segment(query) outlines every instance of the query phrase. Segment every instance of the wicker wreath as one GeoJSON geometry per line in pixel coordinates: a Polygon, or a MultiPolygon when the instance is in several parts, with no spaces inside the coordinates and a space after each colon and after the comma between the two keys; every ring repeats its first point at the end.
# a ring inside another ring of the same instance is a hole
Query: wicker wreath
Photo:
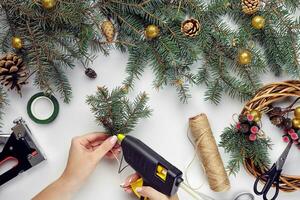
{"type": "MultiPolygon", "coordinates": [[[[272,141],[263,134],[257,133],[257,140],[255,136],[251,141],[251,136],[247,137],[244,137],[239,134],[241,127],[241,125],[238,121],[235,125],[231,125],[231,127],[226,128],[221,136],[221,142],[220,146],[224,147],[226,152],[231,153],[232,160],[229,163],[228,169],[235,174],[239,169],[239,164],[242,163],[249,174],[253,175],[254,177],[258,177],[269,170],[270,161],[268,155],[268,151],[272,141]]],[[[252,110],[260,113],[268,113],[273,106],[272,104],[284,99],[291,97],[300,97],[300,81],[294,80],[289,81],[274,83],[265,86],[259,90],[256,94],[244,107],[239,117],[244,116],[249,116],[252,110]]],[[[300,190],[300,176],[281,175],[280,180],[280,190],[284,192],[292,192],[300,190]]],[[[260,129],[258,120],[254,121],[251,125],[255,127],[254,131],[262,133],[260,129]]],[[[300,147],[299,139],[295,143],[300,147]]],[[[299,135],[300,131],[295,129],[299,135]]],[[[289,112],[294,109],[289,108],[289,112]]],[[[285,131],[288,136],[287,130],[285,130],[285,131]]],[[[250,132],[254,130],[249,130],[250,132]]]]}

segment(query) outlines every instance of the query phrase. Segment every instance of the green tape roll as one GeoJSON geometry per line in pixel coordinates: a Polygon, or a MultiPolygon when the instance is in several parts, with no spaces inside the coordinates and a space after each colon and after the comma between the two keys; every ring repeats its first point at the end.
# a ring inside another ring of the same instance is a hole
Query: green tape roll
{"type": "Polygon", "coordinates": [[[40,92],[31,97],[27,105],[27,112],[30,118],[35,122],[39,124],[48,124],[52,122],[57,118],[59,111],[59,104],[56,98],[52,95],[45,95],[45,93],[41,92],[40,92]],[[41,99],[46,99],[51,102],[53,107],[53,111],[52,113],[49,117],[45,118],[38,118],[38,117],[34,111],[34,106],[37,101],[41,99]]]}

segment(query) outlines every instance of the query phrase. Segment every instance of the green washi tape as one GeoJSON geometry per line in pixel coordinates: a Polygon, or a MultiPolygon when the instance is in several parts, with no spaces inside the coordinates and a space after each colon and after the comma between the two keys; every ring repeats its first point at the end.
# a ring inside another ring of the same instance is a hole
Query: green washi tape
{"type": "Polygon", "coordinates": [[[54,96],[49,94],[49,95],[42,92],[40,92],[31,97],[27,105],[27,112],[30,118],[35,122],[39,124],[48,124],[52,122],[57,118],[59,111],[59,104],[57,100],[54,96]],[[51,114],[43,117],[39,116],[38,115],[35,109],[35,106],[38,101],[40,101],[41,100],[45,100],[49,102],[51,104],[52,108],[51,114]]]}

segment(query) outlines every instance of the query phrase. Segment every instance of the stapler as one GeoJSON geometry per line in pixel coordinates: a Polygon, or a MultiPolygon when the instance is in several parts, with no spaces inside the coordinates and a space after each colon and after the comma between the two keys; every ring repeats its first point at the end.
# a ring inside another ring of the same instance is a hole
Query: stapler
{"type": "Polygon", "coordinates": [[[31,168],[37,165],[46,159],[40,148],[39,148],[32,135],[30,130],[23,119],[19,118],[14,121],[14,126],[11,134],[0,134],[0,145],[4,145],[2,152],[0,154],[0,166],[6,162],[10,160],[14,160],[17,164],[11,168],[11,169],[0,175],[0,186],[4,184],[17,176],[21,173],[26,171],[31,168]]]}

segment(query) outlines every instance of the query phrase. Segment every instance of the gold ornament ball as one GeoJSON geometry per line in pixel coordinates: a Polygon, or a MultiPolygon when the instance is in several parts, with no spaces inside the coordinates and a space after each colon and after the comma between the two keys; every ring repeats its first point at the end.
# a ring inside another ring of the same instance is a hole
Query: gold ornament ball
{"type": "Polygon", "coordinates": [[[264,17],[260,16],[255,16],[252,20],[251,25],[252,23],[252,27],[259,30],[264,28],[265,26],[265,21],[266,21],[264,17]]]}
{"type": "Polygon", "coordinates": [[[260,111],[256,110],[252,110],[251,112],[250,110],[250,115],[254,116],[253,117],[255,122],[259,122],[261,120],[261,116],[262,116],[260,111]]]}
{"type": "Polygon", "coordinates": [[[160,30],[158,26],[154,25],[148,25],[146,28],[145,32],[145,36],[149,39],[153,39],[157,37],[158,37],[158,36],[160,32],[160,30]]]}
{"type": "Polygon", "coordinates": [[[12,40],[12,47],[16,49],[22,49],[23,47],[23,43],[21,38],[19,37],[13,37],[12,40]]]}
{"type": "Polygon", "coordinates": [[[294,118],[292,121],[293,128],[300,129],[300,119],[294,118]]]}
{"type": "Polygon", "coordinates": [[[300,119],[300,107],[296,107],[294,111],[294,114],[295,118],[300,119]]]}
{"type": "Polygon", "coordinates": [[[252,61],[252,53],[248,50],[243,50],[239,52],[238,58],[239,64],[243,65],[247,65],[251,63],[252,61]]]}
{"type": "Polygon", "coordinates": [[[46,9],[51,9],[55,7],[57,2],[56,0],[42,0],[42,6],[46,9]]]}

